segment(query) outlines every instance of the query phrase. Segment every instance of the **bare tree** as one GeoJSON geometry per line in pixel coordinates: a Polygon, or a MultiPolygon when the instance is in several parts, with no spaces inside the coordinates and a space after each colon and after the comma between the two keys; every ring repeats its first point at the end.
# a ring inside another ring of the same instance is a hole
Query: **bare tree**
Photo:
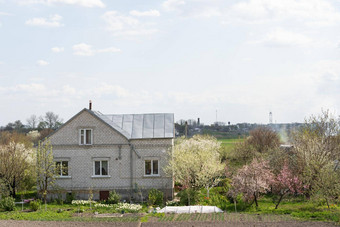
{"type": "Polygon", "coordinates": [[[267,154],[271,151],[278,149],[280,144],[280,138],[278,134],[270,128],[264,127],[259,127],[249,132],[250,133],[249,137],[241,143],[237,144],[233,150],[234,157],[239,161],[244,164],[249,164],[253,159],[253,158],[262,156],[263,154],[267,154]]]}
{"type": "Polygon", "coordinates": [[[278,148],[280,144],[280,138],[278,134],[274,131],[271,129],[267,127],[259,127],[249,132],[251,133],[249,137],[248,142],[248,143],[252,145],[252,146],[256,151],[260,153],[264,153],[272,149],[278,148]]]}
{"type": "Polygon", "coordinates": [[[54,112],[46,112],[44,119],[46,124],[47,128],[51,129],[55,129],[59,127],[61,125],[62,119],[60,119],[58,115],[53,113],[54,112]]]}
{"type": "Polygon", "coordinates": [[[27,125],[32,129],[38,128],[37,127],[38,123],[38,119],[36,115],[35,116],[34,114],[30,116],[26,121],[27,121],[27,125]]]}

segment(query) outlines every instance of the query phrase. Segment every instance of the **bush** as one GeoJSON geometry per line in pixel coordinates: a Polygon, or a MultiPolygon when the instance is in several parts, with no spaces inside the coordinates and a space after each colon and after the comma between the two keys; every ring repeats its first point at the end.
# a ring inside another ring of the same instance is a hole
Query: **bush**
{"type": "Polygon", "coordinates": [[[197,204],[197,203],[199,200],[199,193],[196,191],[192,189],[186,189],[184,190],[183,190],[178,193],[178,197],[180,197],[180,205],[189,205],[189,204],[188,193],[190,197],[190,205],[192,205],[197,204]]]}
{"type": "Polygon", "coordinates": [[[13,211],[15,208],[15,199],[11,197],[5,197],[1,199],[0,202],[0,208],[6,211],[13,211]]]}
{"type": "Polygon", "coordinates": [[[121,197],[118,193],[117,194],[115,190],[112,190],[109,194],[109,196],[107,200],[107,203],[110,204],[115,204],[119,203],[121,197]]]}
{"type": "Polygon", "coordinates": [[[30,208],[32,211],[36,211],[40,208],[41,202],[39,199],[38,200],[32,201],[29,203],[30,208]]]}
{"type": "Polygon", "coordinates": [[[202,205],[207,205],[216,206],[223,210],[225,210],[227,209],[227,205],[229,205],[229,202],[224,189],[223,187],[215,187],[210,190],[209,197],[207,197],[207,191],[206,189],[202,189],[201,191],[199,204],[202,205]]]}
{"type": "Polygon", "coordinates": [[[66,194],[66,198],[65,203],[70,204],[71,204],[72,201],[75,200],[75,194],[73,191],[72,193],[68,193],[66,194]]]}
{"type": "Polygon", "coordinates": [[[156,205],[161,206],[163,203],[163,192],[156,189],[151,189],[150,191],[149,189],[148,197],[148,201],[149,205],[156,205]]]}

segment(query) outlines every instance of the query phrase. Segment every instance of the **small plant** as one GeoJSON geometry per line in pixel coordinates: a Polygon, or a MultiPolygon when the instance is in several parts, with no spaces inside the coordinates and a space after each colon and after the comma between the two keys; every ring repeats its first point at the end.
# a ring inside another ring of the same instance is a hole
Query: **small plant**
{"type": "Polygon", "coordinates": [[[180,197],[180,205],[192,205],[197,204],[197,203],[199,200],[199,195],[197,191],[188,188],[188,189],[183,190],[178,193],[178,197],[180,197]]]}
{"type": "Polygon", "coordinates": [[[40,208],[41,202],[39,199],[38,200],[32,201],[29,203],[30,208],[32,211],[36,211],[40,208]]]}
{"type": "Polygon", "coordinates": [[[174,200],[170,200],[172,201],[167,201],[166,204],[166,206],[178,206],[179,204],[179,202],[174,200]]]}
{"type": "Polygon", "coordinates": [[[11,197],[5,197],[1,199],[0,202],[0,208],[6,211],[13,211],[15,208],[15,199],[11,197]]]}
{"type": "Polygon", "coordinates": [[[149,192],[148,197],[148,201],[149,205],[156,205],[161,206],[163,203],[163,192],[160,191],[156,189],[151,189],[149,192]]]}
{"type": "Polygon", "coordinates": [[[107,203],[110,204],[115,204],[119,203],[121,197],[118,193],[117,194],[115,190],[112,190],[109,194],[109,196],[107,200],[107,203]]]}
{"type": "Polygon", "coordinates": [[[74,199],[75,201],[75,193],[73,192],[71,193],[67,193],[66,195],[66,199],[65,203],[66,203],[70,204],[74,199]]]}

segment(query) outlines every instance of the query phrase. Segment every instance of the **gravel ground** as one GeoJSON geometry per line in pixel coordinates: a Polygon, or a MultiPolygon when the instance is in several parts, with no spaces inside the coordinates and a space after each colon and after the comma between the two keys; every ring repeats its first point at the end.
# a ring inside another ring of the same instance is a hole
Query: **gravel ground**
{"type": "Polygon", "coordinates": [[[0,227],[46,227],[44,226],[52,227],[104,227],[109,226],[118,227],[122,226],[131,227],[141,227],[139,226],[148,227],[154,227],[159,226],[174,227],[178,226],[191,227],[218,226],[216,227],[229,226],[241,227],[252,226],[257,227],[261,226],[280,227],[306,227],[331,226],[335,226],[335,224],[322,222],[299,222],[295,221],[275,222],[264,222],[260,223],[250,222],[224,222],[226,221],[215,222],[209,221],[211,222],[150,222],[146,223],[134,222],[81,222],[43,221],[27,221],[5,220],[0,220],[0,227]]]}

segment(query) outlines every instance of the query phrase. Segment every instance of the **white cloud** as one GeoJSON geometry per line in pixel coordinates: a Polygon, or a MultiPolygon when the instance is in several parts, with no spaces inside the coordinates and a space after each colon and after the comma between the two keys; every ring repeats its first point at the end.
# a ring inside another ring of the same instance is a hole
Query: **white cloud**
{"type": "Polygon", "coordinates": [[[33,18],[26,21],[25,24],[31,26],[48,27],[60,27],[64,25],[59,22],[63,19],[62,18],[60,15],[56,14],[54,15],[53,15],[48,18],[33,18]]]}
{"type": "Polygon", "coordinates": [[[72,48],[74,52],[73,53],[74,55],[85,56],[92,56],[96,54],[97,53],[111,53],[120,52],[121,50],[117,48],[113,47],[110,47],[102,49],[94,49],[92,46],[85,43],[81,43],[74,45],[72,48]]]}
{"type": "Polygon", "coordinates": [[[149,35],[154,33],[157,32],[157,29],[147,28],[149,27],[145,24],[140,22],[140,21],[133,17],[124,15],[116,11],[107,11],[102,17],[105,22],[106,22],[107,26],[107,30],[111,31],[115,36],[132,36],[145,35],[149,35]]]}
{"type": "Polygon", "coordinates": [[[94,49],[93,51],[92,46],[84,43],[79,43],[81,44],[77,44],[72,47],[72,48],[74,51],[74,55],[86,56],[90,56],[94,55],[94,49]]]}
{"type": "Polygon", "coordinates": [[[2,61],[0,61],[0,65],[3,65],[5,63],[2,61]]]}
{"type": "Polygon", "coordinates": [[[44,60],[39,60],[35,63],[37,63],[37,65],[41,66],[45,66],[50,64],[46,61],[44,60]]]}
{"type": "Polygon", "coordinates": [[[110,53],[121,52],[121,50],[117,48],[113,47],[108,47],[110,48],[99,49],[95,52],[102,53],[110,53]]]}
{"type": "Polygon", "coordinates": [[[160,14],[158,10],[156,10],[142,11],[133,10],[129,12],[130,14],[130,15],[139,17],[146,16],[153,16],[157,17],[161,15],[160,14]]]}
{"type": "Polygon", "coordinates": [[[272,31],[266,34],[264,38],[260,40],[250,42],[248,43],[253,43],[257,44],[258,43],[267,45],[272,46],[284,46],[282,47],[289,46],[301,46],[305,47],[312,46],[317,46],[315,42],[310,38],[302,34],[285,30],[281,28],[272,31]]]}
{"type": "Polygon", "coordinates": [[[105,4],[100,0],[18,0],[17,2],[22,5],[39,4],[44,4],[48,5],[62,3],[60,4],[77,5],[83,7],[94,8],[92,7],[97,7],[104,8],[105,6],[105,4]]]}
{"type": "Polygon", "coordinates": [[[186,4],[187,3],[183,0],[167,0],[162,3],[162,7],[167,11],[174,11],[179,10],[180,7],[186,4]]]}
{"type": "Polygon", "coordinates": [[[5,12],[0,12],[0,16],[13,16],[13,14],[5,12]]]}
{"type": "Polygon", "coordinates": [[[59,53],[64,51],[64,47],[54,47],[50,49],[55,53],[59,53]]]}
{"type": "Polygon", "coordinates": [[[249,23],[262,23],[272,21],[292,20],[296,23],[301,23],[312,26],[325,26],[332,25],[339,21],[340,21],[340,14],[330,2],[322,0],[287,0],[283,1],[265,0],[249,0],[234,4],[228,12],[226,22],[235,19],[249,23]]]}

